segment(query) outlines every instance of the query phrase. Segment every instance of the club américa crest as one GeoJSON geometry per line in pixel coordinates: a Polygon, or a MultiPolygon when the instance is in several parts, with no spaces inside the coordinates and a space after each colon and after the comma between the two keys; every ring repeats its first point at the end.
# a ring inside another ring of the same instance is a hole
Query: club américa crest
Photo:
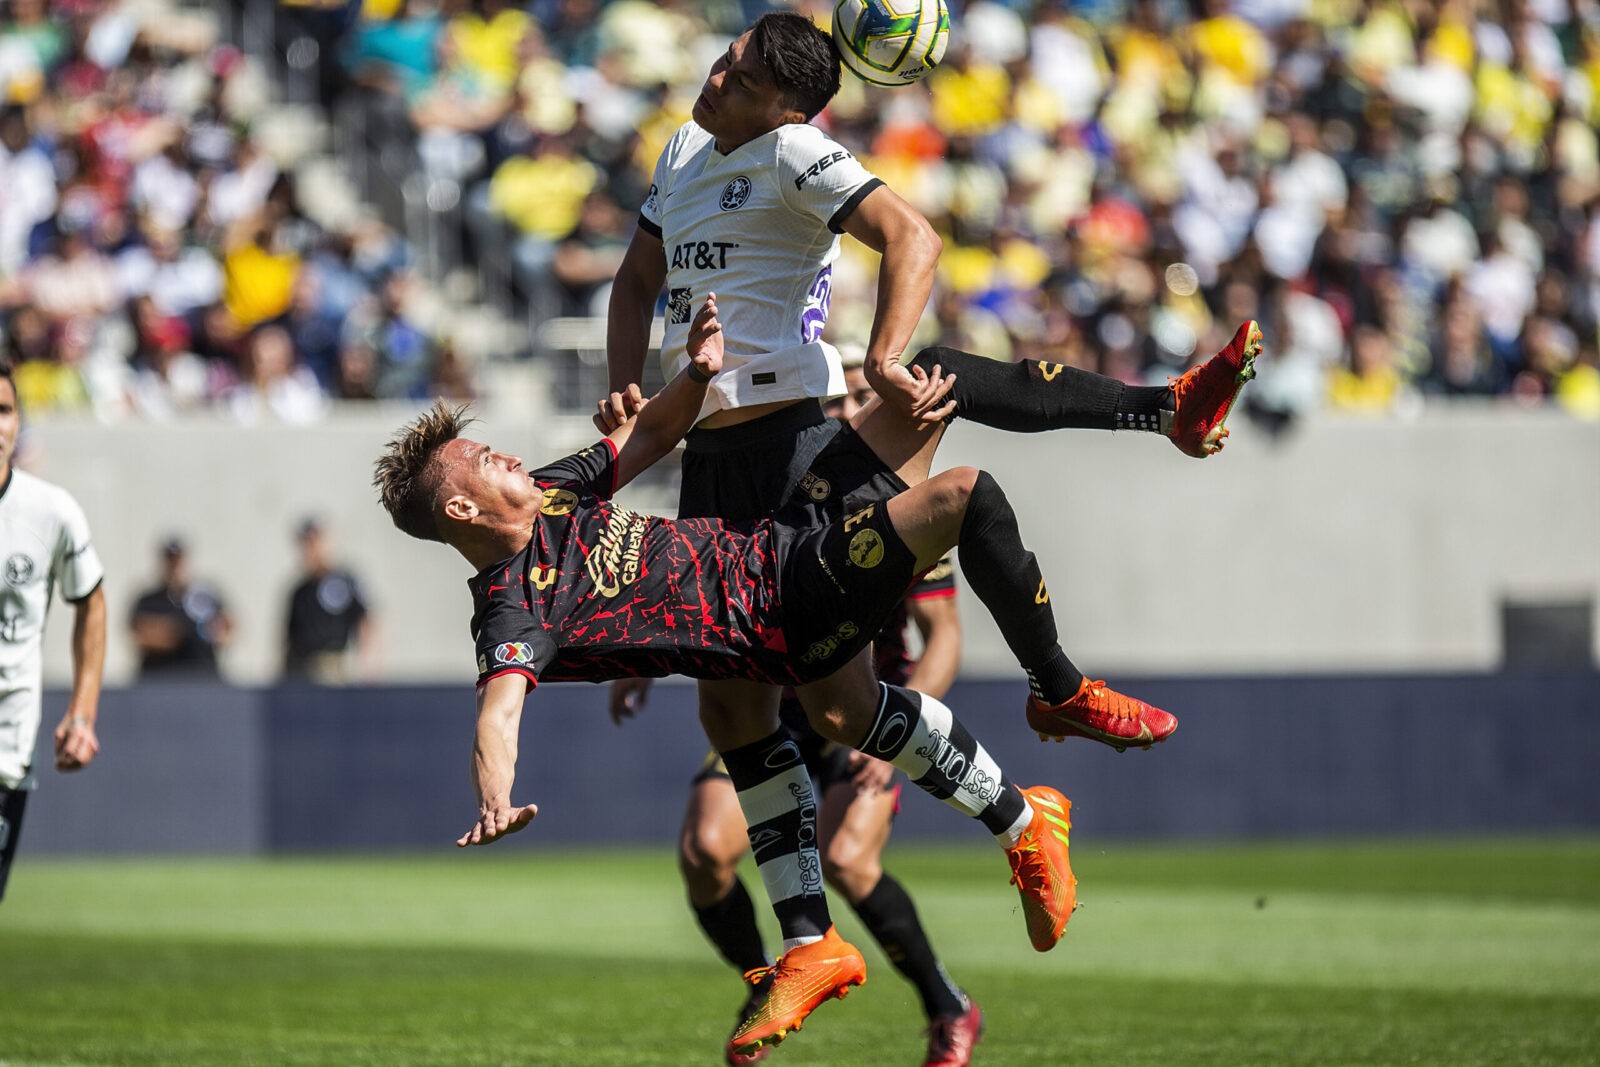
{"type": "Polygon", "coordinates": [[[722,191],[719,202],[720,209],[724,211],[736,210],[744,205],[748,200],[752,190],[752,184],[749,178],[743,175],[739,175],[729,181],[722,191]]]}

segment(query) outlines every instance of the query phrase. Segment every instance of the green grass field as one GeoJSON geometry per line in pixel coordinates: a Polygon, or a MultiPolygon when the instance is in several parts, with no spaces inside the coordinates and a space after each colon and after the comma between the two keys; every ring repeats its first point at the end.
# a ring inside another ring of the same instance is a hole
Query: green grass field
{"type": "MultiPolygon", "coordinates": [[[[664,1065],[715,1064],[740,994],[733,974],[712,957],[684,908],[670,855],[664,849],[612,854],[542,850],[531,831],[506,847],[422,856],[261,860],[63,861],[21,856],[0,914],[0,1064],[664,1065]]],[[[1600,1064],[1600,839],[1074,849],[1083,904],[1061,945],[1047,956],[1030,951],[1002,858],[984,847],[892,848],[889,864],[912,890],[951,973],[985,1006],[989,1025],[977,1061],[991,1065],[1600,1064]]],[[[920,1064],[922,1022],[908,987],[863,937],[871,978],[846,1001],[826,1004],[769,1062],[793,1067],[920,1064]]],[[[846,936],[861,934],[846,908],[835,909],[846,936]]]]}

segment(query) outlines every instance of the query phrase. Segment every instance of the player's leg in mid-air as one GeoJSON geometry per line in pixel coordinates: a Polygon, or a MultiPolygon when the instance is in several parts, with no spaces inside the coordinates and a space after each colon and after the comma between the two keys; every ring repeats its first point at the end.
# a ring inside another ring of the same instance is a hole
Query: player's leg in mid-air
{"type": "Polygon", "coordinates": [[[901,787],[898,774],[877,774],[884,764],[838,745],[829,745],[814,762],[821,799],[820,827],[825,881],[836,894],[843,896],[892,964],[916,991],[927,1023],[928,1047],[926,1062],[948,1067],[966,1067],[982,1031],[983,1015],[977,1004],[950,978],[933,947],[910,893],[881,862],[899,804],[901,787]]]}
{"type": "MultiPolygon", "coordinates": [[[[1014,512],[991,475],[973,470],[960,498],[960,510],[944,514],[940,534],[960,549],[961,568],[995,620],[1031,684],[1024,711],[1029,724],[1041,738],[1085,737],[1122,750],[1130,746],[1148,747],[1166,739],[1177,728],[1176,716],[1109,688],[1104,681],[1085,677],[1060,648],[1048,591],[1034,555],[1024,548],[1014,512]]],[[[897,484],[919,489],[926,483],[945,428],[910,422],[881,404],[867,404],[851,421],[850,433],[831,443],[821,460],[849,468],[844,457],[857,452],[892,472],[897,484]]],[[[881,490],[886,483],[880,475],[866,487],[881,490]]],[[[949,485],[952,472],[944,472],[942,484],[949,485]]]]}
{"type": "Polygon", "coordinates": [[[1037,432],[1067,428],[1148,431],[1166,436],[1185,454],[1201,459],[1221,451],[1227,436],[1226,421],[1245,383],[1255,375],[1254,363],[1262,348],[1261,330],[1253,320],[1239,326],[1232,340],[1211,358],[1161,387],[1128,386],[1119,380],[1062,364],[1030,360],[1007,363],[945,347],[926,348],[909,363],[929,373],[936,365],[958,379],[950,395],[956,406],[955,417],[1014,432],[1037,432]]]}

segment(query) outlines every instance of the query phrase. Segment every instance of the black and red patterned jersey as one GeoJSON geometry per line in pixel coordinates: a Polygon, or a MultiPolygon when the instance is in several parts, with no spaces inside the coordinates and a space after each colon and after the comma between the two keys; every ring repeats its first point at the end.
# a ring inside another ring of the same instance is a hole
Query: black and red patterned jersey
{"type": "Polygon", "coordinates": [[[890,684],[903,686],[909,681],[916,663],[910,652],[908,640],[909,616],[909,602],[954,597],[956,592],[954,563],[947,556],[925,573],[896,607],[874,641],[874,668],[879,679],[890,684]]]}
{"type": "Polygon", "coordinates": [[[519,672],[533,681],[600,681],[623,677],[681,675],[710,679],[743,678],[775,684],[792,684],[798,677],[787,658],[778,593],[778,554],[786,532],[769,522],[731,525],[715,519],[670,520],[639,514],[614,504],[616,450],[606,441],[529,473],[544,496],[528,545],[515,555],[478,573],[468,583],[474,600],[472,631],[477,651],[479,685],[502,673],[519,672]]]}

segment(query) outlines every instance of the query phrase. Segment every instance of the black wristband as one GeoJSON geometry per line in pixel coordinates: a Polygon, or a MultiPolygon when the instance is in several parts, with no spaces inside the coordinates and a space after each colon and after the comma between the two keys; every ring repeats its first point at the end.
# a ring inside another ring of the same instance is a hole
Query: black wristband
{"type": "Polygon", "coordinates": [[[702,372],[695,363],[691,362],[686,366],[685,371],[691,381],[701,384],[707,384],[712,380],[713,375],[702,372]]]}

